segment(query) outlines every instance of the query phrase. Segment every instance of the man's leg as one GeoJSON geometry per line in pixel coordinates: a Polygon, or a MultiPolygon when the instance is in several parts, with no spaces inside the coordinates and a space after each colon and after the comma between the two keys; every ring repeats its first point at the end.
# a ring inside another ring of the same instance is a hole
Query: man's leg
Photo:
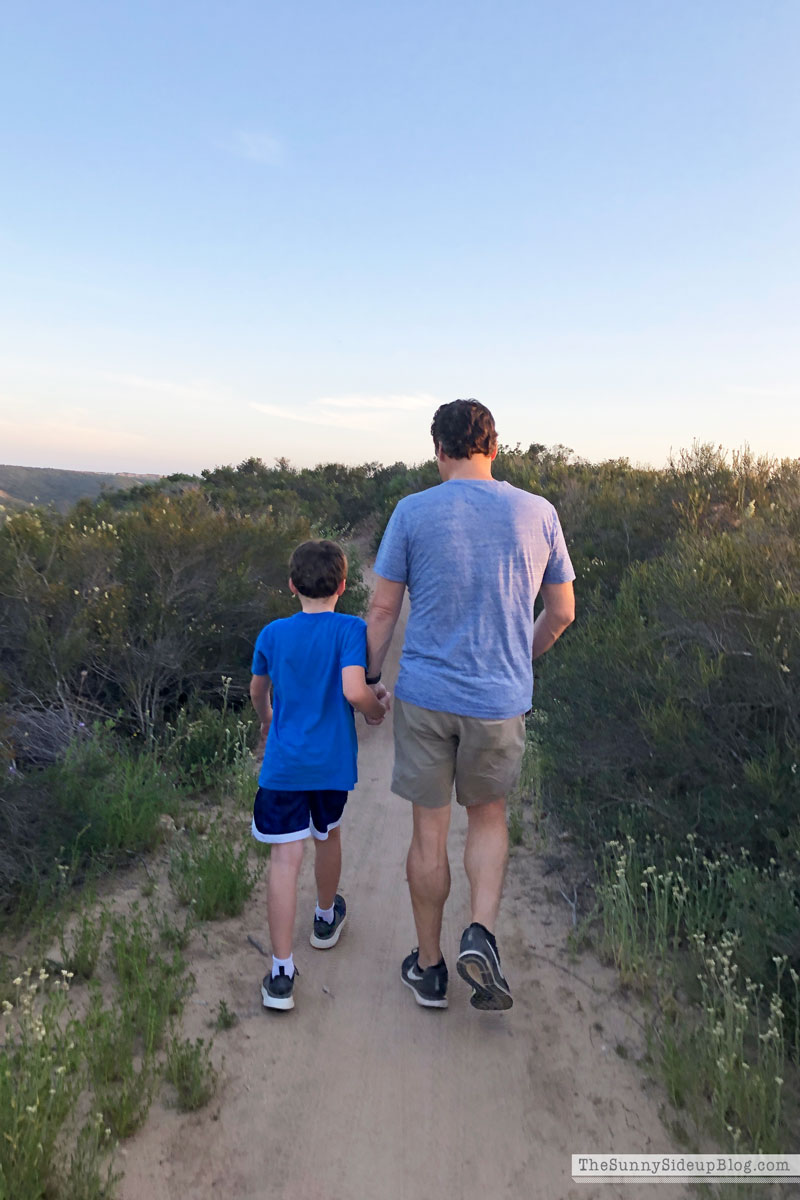
{"type": "Polygon", "coordinates": [[[503,797],[484,804],[467,807],[468,828],[464,857],[464,863],[471,890],[471,917],[473,922],[478,922],[488,930],[494,932],[500,904],[508,858],[508,835],[506,817],[506,802],[503,797]]]}
{"type": "Polygon", "coordinates": [[[328,831],[326,840],[315,840],[315,875],[317,891],[317,903],[320,909],[327,910],[333,906],[340,879],[342,862],[340,828],[339,826],[328,831]]]}
{"type": "Polygon", "coordinates": [[[292,953],[297,894],[297,883],[304,850],[304,840],[288,841],[271,845],[267,900],[268,904],[268,920],[273,956],[282,960],[288,959],[292,953]]]}
{"type": "Polygon", "coordinates": [[[467,808],[468,830],[465,852],[465,868],[470,883],[472,922],[463,933],[457,963],[457,971],[473,988],[471,1003],[475,1008],[486,1010],[502,1010],[510,1008],[513,1004],[508,984],[502,972],[494,931],[500,904],[508,855],[508,840],[504,799],[500,798],[486,803],[467,808]]]}
{"type": "Polygon", "coordinates": [[[440,941],[443,909],[450,890],[450,871],[447,853],[447,838],[450,821],[450,805],[433,809],[413,804],[413,832],[407,859],[407,876],[419,945],[419,965],[421,969],[440,963],[442,956],[440,941]]]}

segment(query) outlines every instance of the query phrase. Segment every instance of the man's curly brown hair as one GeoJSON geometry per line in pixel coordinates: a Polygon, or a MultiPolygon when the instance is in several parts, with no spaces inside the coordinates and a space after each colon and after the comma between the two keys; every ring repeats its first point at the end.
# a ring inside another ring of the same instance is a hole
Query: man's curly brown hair
{"type": "Polygon", "coordinates": [[[440,448],[449,458],[460,459],[470,458],[474,454],[491,455],[497,447],[497,435],[493,416],[487,408],[473,399],[458,399],[438,407],[434,415],[431,430],[435,447],[440,448]]]}

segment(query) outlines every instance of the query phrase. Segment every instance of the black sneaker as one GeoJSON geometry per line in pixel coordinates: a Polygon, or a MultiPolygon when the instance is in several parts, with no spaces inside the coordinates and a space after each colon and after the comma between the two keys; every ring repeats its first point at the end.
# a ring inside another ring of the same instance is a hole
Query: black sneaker
{"type": "Polygon", "coordinates": [[[478,923],[472,923],[462,934],[457,965],[458,974],[474,989],[470,1001],[472,1006],[481,1010],[508,1010],[513,1003],[508,984],[502,973],[499,956],[494,936],[478,923]]]}
{"type": "Polygon", "coordinates": [[[439,964],[422,969],[418,962],[419,951],[416,947],[403,961],[401,969],[401,980],[411,989],[418,1004],[425,1007],[448,1008],[447,995],[448,971],[443,959],[439,964]]]}
{"type": "Polygon", "coordinates": [[[296,968],[292,976],[287,976],[283,967],[280,967],[277,975],[268,974],[264,977],[261,990],[263,1007],[281,1010],[288,1010],[294,1007],[293,989],[295,980],[299,973],[296,968]]]}
{"type": "Polygon", "coordinates": [[[334,917],[333,922],[328,922],[319,917],[315,916],[310,941],[312,947],[323,950],[333,947],[339,939],[342,928],[346,921],[346,904],[342,895],[336,894],[333,905],[334,917]]]}

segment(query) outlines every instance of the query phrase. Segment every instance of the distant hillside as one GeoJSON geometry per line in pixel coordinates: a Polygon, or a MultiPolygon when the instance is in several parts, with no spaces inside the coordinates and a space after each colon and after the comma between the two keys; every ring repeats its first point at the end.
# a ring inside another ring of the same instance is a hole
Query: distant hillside
{"type": "Polygon", "coordinates": [[[0,517],[10,510],[17,511],[30,505],[45,506],[53,504],[61,511],[65,511],[78,500],[85,497],[96,498],[102,491],[123,489],[159,479],[159,475],[126,473],[104,473],[6,465],[0,465],[0,517]]]}

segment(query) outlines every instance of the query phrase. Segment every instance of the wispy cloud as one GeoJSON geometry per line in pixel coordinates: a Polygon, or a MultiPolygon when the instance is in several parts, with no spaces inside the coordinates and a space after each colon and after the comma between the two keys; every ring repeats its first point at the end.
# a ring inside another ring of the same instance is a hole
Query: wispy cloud
{"type": "Polygon", "coordinates": [[[383,395],[354,395],[322,398],[302,408],[291,408],[275,405],[252,402],[250,408],[276,419],[328,428],[336,428],[354,431],[368,431],[385,430],[388,423],[405,413],[424,409],[432,413],[440,402],[433,396],[421,394],[410,395],[387,394],[383,395]]]}
{"type": "Polygon", "coordinates": [[[268,133],[249,130],[236,130],[232,136],[230,148],[237,156],[256,163],[275,166],[280,165],[283,161],[283,145],[279,139],[268,133]]]}
{"type": "Polygon", "coordinates": [[[109,387],[137,393],[147,397],[169,397],[181,400],[198,402],[227,403],[232,399],[229,389],[203,379],[172,379],[147,376],[129,372],[88,369],[60,362],[41,362],[8,358],[0,360],[0,371],[19,376],[33,376],[45,379],[69,380],[74,386],[77,382],[85,393],[88,387],[94,392],[107,393],[109,387]]]}
{"type": "Polygon", "coordinates": [[[221,400],[225,398],[220,391],[202,382],[188,382],[142,376],[134,374],[98,373],[98,378],[117,387],[154,395],[160,395],[193,401],[221,400]]]}
{"type": "Polygon", "coordinates": [[[343,413],[321,411],[309,408],[303,409],[291,409],[275,405],[252,402],[250,407],[255,410],[275,419],[320,427],[359,430],[370,428],[369,423],[365,422],[363,418],[343,413]]]}
{"type": "Polygon", "coordinates": [[[435,409],[439,402],[433,395],[419,393],[417,394],[356,395],[349,395],[334,397],[321,397],[318,403],[328,407],[367,411],[411,411],[423,409],[435,409]]]}
{"type": "Polygon", "coordinates": [[[799,393],[797,387],[791,388],[777,388],[753,386],[733,386],[728,389],[732,394],[769,399],[789,399],[794,400],[798,398],[799,393]]]}

